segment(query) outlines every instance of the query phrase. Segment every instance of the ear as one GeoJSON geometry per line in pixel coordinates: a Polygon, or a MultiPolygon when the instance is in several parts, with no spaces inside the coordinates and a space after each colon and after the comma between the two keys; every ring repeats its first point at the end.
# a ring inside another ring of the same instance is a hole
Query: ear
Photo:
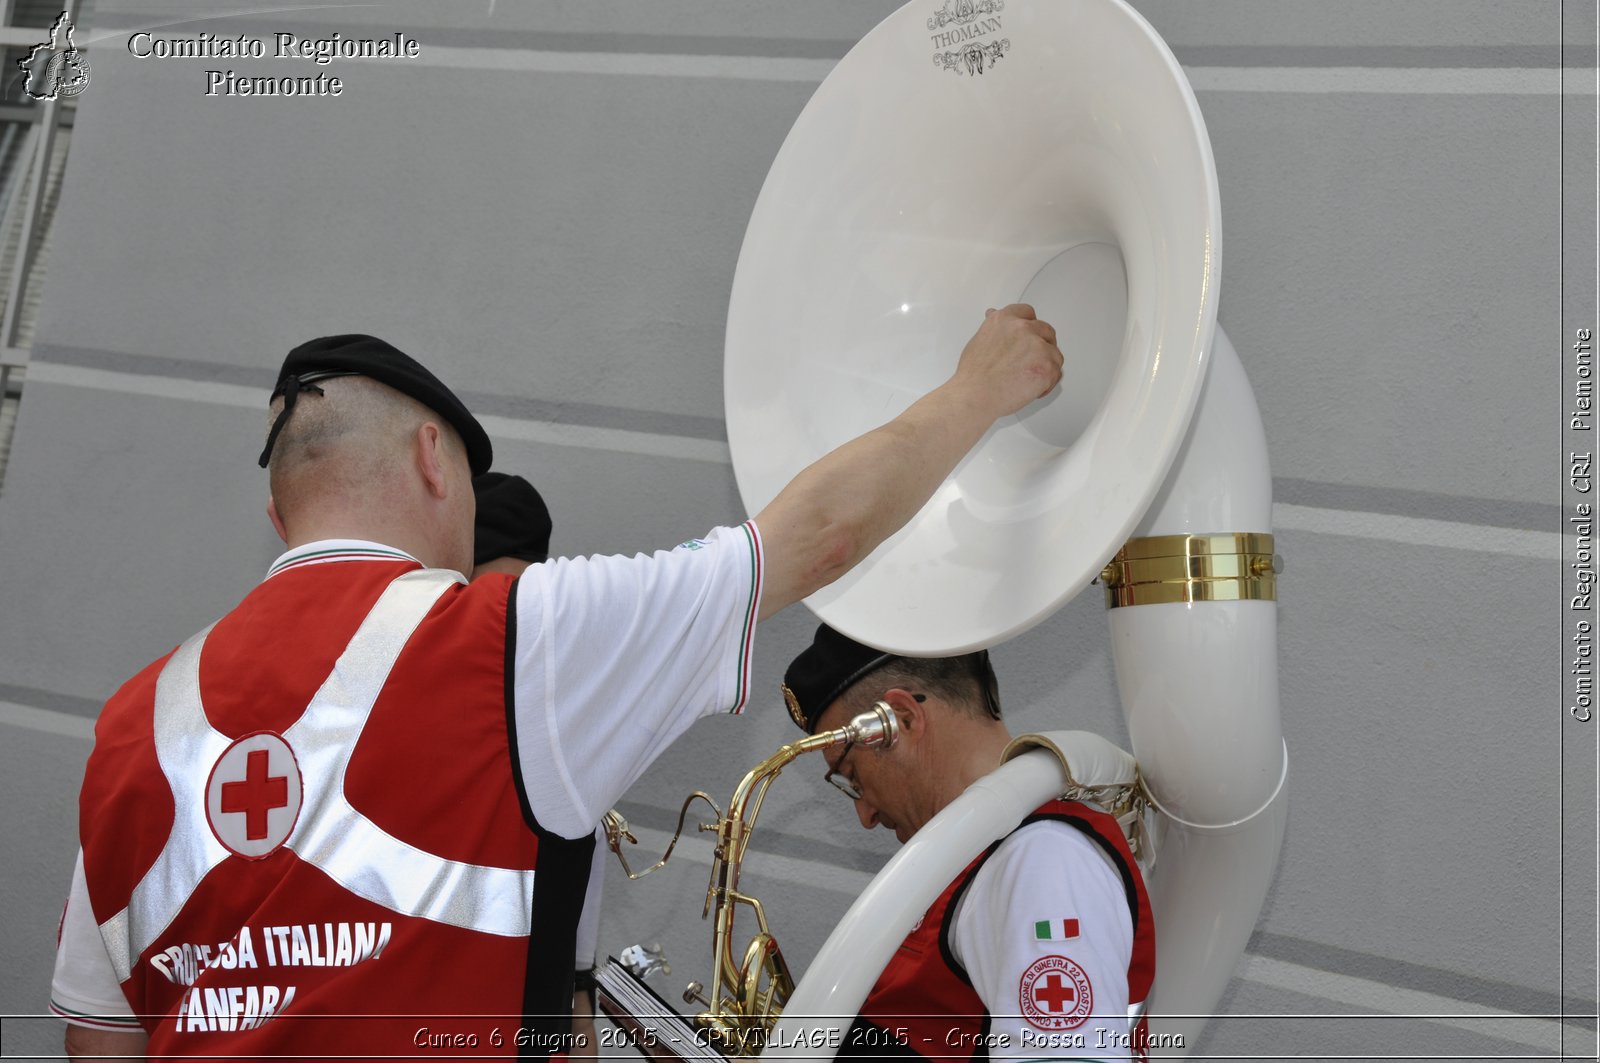
{"type": "Polygon", "coordinates": [[[279,538],[287,545],[288,539],[285,526],[277,510],[274,498],[270,494],[266,507],[267,514],[279,538]]]}
{"type": "Polygon", "coordinates": [[[448,495],[446,465],[444,451],[445,441],[440,427],[432,421],[427,421],[417,428],[414,438],[414,449],[417,468],[430,494],[441,499],[448,495]]]}
{"type": "Polygon", "coordinates": [[[918,736],[926,729],[928,719],[926,706],[917,700],[914,694],[902,688],[891,688],[883,694],[880,700],[886,702],[897,717],[901,739],[918,736]]]}

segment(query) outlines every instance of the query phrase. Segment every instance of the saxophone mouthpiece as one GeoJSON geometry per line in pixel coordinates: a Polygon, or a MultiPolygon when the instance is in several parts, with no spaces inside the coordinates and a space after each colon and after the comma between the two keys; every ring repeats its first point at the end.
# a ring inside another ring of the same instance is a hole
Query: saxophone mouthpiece
{"type": "Polygon", "coordinates": [[[898,720],[887,702],[879,700],[870,710],[853,718],[842,729],[848,742],[868,748],[890,748],[898,736],[898,720]]]}

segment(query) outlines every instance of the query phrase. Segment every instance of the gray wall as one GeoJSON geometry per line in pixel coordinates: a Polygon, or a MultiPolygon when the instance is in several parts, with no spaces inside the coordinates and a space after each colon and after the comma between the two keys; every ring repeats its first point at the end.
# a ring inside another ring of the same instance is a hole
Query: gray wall
{"type": "MultiPolygon", "coordinates": [[[[167,0],[104,2],[91,29],[93,82],[81,100],[30,369],[0,504],[0,890],[9,963],[0,966],[0,1013],[39,1013],[46,1000],[53,934],[73,856],[76,793],[97,705],[132,672],[232,605],[276,554],[257,468],[264,394],[283,351],[313,334],[374,331],[433,365],[487,419],[501,467],[531,476],[551,502],[558,554],[652,549],[742,517],[721,432],[722,322],[745,221],[781,138],[833,61],[896,5],[892,0],[545,0],[535,3],[390,4],[263,15],[251,4],[207,3],[225,21],[192,21],[196,5],[167,0]],[[339,99],[204,98],[206,67],[275,75],[315,73],[304,62],[133,59],[123,45],[135,29],[177,34],[404,30],[422,41],[420,62],[334,62],[347,87],[339,99]]],[[[1295,775],[1281,874],[1203,1052],[1484,1057],[1594,1051],[1594,1023],[1550,1018],[1594,1009],[1594,729],[1566,717],[1562,545],[1566,336],[1593,319],[1593,95],[1560,91],[1563,25],[1575,74],[1593,68],[1594,13],[1581,4],[1476,0],[1140,0],[1194,81],[1218,157],[1227,252],[1221,318],[1251,375],[1266,422],[1278,502],[1282,702],[1295,775]]],[[[745,882],[771,906],[792,964],[802,970],[848,901],[892,850],[893,838],[857,830],[847,808],[799,766],[774,789],[745,882]]],[[[762,628],[752,711],[700,724],[631,791],[622,810],[660,844],[689,789],[727,796],[740,773],[791,736],[775,686],[811,621],[798,607],[762,628]]],[[[1077,725],[1124,741],[1099,603],[1087,595],[995,653],[1015,729],[1077,725]]],[[[681,864],[637,885],[609,877],[603,951],[641,940],[666,943],[677,983],[707,976],[703,846],[690,846],[681,864]]],[[[5,1054],[48,1052],[60,1041],[53,1019],[10,1020],[0,1030],[5,1054]]]]}

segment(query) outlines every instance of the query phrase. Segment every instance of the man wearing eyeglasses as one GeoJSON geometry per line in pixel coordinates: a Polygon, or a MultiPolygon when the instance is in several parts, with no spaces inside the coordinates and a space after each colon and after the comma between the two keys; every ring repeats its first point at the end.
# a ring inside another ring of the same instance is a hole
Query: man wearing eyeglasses
{"type": "MultiPolygon", "coordinates": [[[[939,894],[880,975],[846,1037],[840,1056],[912,1055],[938,1059],[1143,1059],[1143,1005],[1154,977],[1154,929],[1144,882],[1115,819],[1092,805],[1055,799],[1035,810],[1016,829],[979,855],[939,894]]],[[[969,785],[996,768],[1011,737],[1001,718],[997,681],[986,651],[945,658],[911,658],[882,653],[821,625],[811,645],[794,659],[785,674],[784,693],[792,718],[809,733],[835,729],[882,700],[898,718],[898,738],[886,748],[845,747],[827,752],[827,780],[852,802],[863,828],[886,827],[904,844],[969,785]]]]}

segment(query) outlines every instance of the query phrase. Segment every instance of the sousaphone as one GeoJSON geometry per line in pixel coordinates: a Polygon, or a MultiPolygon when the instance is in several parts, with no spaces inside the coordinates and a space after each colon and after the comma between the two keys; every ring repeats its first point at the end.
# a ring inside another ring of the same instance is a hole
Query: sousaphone
{"type": "MultiPolygon", "coordinates": [[[[1135,756],[1157,812],[1156,865],[1150,878],[1157,928],[1158,975],[1148,1010],[1154,1055],[1190,1050],[1238,962],[1273,875],[1285,820],[1287,762],[1277,708],[1275,575],[1270,480],[1259,412],[1235,351],[1216,323],[1221,242],[1218,182],[1203,118],[1181,67],[1152,27],[1122,0],[913,0],[871,31],[825,78],[780,149],[755,206],[737,266],[728,319],[725,374],[727,422],[736,478],[748,512],[759,512],[798,471],[832,448],[889,419],[947,376],[985,309],[1026,301],[1056,327],[1067,365],[1061,388],[993,428],[914,519],[853,572],[806,602],[827,623],[861,641],[906,655],[946,655],[994,645],[1040,622],[1099,577],[1107,598],[1117,680],[1135,756]]],[[[974,786],[899,851],[848,912],[797,986],[774,1033],[773,1045],[809,1043],[800,1031],[845,1026],[911,924],[963,865],[1061,787],[1061,773],[1027,753],[974,786]]]]}

